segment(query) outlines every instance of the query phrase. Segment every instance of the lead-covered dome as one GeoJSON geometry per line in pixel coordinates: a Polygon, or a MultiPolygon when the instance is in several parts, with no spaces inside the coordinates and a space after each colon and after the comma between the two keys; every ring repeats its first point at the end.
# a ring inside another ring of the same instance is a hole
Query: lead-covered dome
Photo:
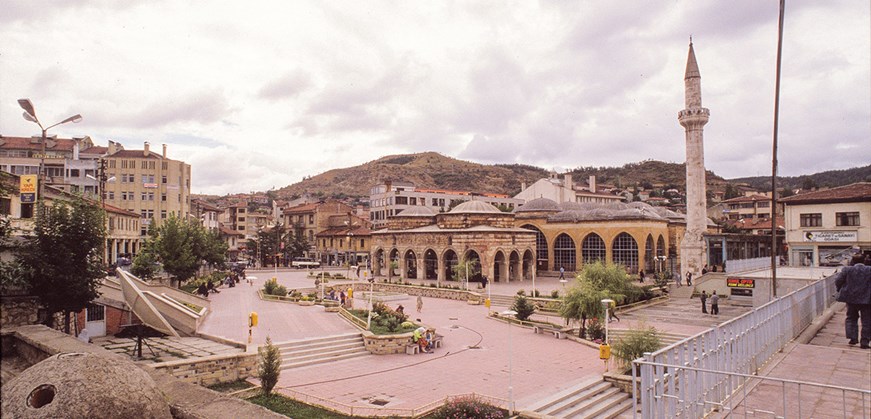
{"type": "Polygon", "coordinates": [[[501,211],[492,205],[482,201],[471,200],[458,205],[449,212],[454,214],[463,213],[501,213],[501,211]]]}
{"type": "Polygon", "coordinates": [[[431,208],[424,206],[414,206],[403,210],[399,213],[394,216],[403,217],[431,217],[435,215],[435,212],[431,208]]]}
{"type": "Polygon", "coordinates": [[[515,210],[516,213],[529,212],[558,212],[562,210],[559,204],[552,200],[544,197],[530,200],[515,210]]]}

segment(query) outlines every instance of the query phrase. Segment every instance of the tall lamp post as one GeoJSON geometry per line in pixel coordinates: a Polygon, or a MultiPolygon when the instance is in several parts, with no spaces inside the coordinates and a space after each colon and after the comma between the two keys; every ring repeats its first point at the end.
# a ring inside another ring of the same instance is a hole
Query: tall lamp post
{"type": "Polygon", "coordinates": [[[512,363],[513,353],[511,331],[511,321],[510,317],[515,317],[518,313],[513,310],[506,310],[501,313],[504,316],[509,317],[508,322],[509,326],[508,339],[509,361],[509,384],[508,388],[509,410],[509,417],[513,415],[514,411],[513,388],[512,379],[513,371],[513,367],[512,363]]]}
{"type": "Polygon", "coordinates": [[[18,104],[24,111],[23,115],[24,119],[37,124],[41,129],[41,150],[39,171],[38,200],[43,200],[45,177],[45,159],[46,149],[47,131],[56,126],[71,122],[76,123],[80,122],[82,118],[81,114],[76,114],[50,126],[44,127],[36,116],[35,109],[32,103],[29,99],[18,99],[18,104]]]}

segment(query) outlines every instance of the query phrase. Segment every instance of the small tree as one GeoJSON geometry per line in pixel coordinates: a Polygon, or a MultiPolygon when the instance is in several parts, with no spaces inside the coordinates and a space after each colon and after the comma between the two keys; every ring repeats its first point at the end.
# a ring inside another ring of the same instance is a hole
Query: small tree
{"type": "Polygon", "coordinates": [[[270,394],[277,383],[280,375],[281,357],[278,347],[274,346],[269,336],[266,340],[266,345],[258,349],[260,360],[258,367],[258,377],[261,382],[261,386],[263,394],[268,396],[270,394]]]}
{"type": "Polygon", "coordinates": [[[517,313],[515,317],[519,320],[524,321],[528,319],[534,312],[535,308],[524,295],[517,295],[511,309],[517,313]]]}
{"type": "Polygon", "coordinates": [[[48,322],[53,322],[53,313],[64,312],[64,331],[69,334],[70,313],[82,310],[90,302],[99,296],[98,288],[100,281],[105,275],[102,259],[105,240],[105,213],[97,206],[78,197],[68,202],[57,200],[50,206],[40,205],[33,236],[29,237],[17,256],[31,290],[39,299],[49,313],[48,322]]]}
{"type": "Polygon", "coordinates": [[[624,367],[628,368],[633,360],[642,357],[645,352],[654,352],[661,347],[661,342],[658,331],[654,328],[642,324],[637,328],[630,329],[623,338],[618,340],[613,347],[613,352],[615,356],[624,367]]]}

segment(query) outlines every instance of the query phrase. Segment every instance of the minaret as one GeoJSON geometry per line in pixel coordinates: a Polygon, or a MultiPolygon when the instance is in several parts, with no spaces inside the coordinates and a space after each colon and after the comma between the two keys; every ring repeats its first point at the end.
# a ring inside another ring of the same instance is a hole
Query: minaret
{"type": "Polygon", "coordinates": [[[686,108],[678,113],[679,122],[686,130],[686,213],[687,226],[681,245],[681,273],[692,272],[694,277],[698,277],[704,264],[705,243],[702,236],[706,229],[707,220],[706,213],[706,196],[703,139],[703,128],[709,118],[709,110],[702,107],[701,96],[700,75],[694,52],[692,41],[690,41],[685,77],[685,96],[686,108]]]}

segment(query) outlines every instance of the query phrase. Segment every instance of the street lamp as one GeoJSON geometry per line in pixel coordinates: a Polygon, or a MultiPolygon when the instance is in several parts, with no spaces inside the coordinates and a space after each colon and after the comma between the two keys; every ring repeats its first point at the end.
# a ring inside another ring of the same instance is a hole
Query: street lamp
{"type": "Polygon", "coordinates": [[[506,310],[501,313],[504,316],[509,317],[508,321],[509,327],[508,337],[509,363],[509,384],[508,388],[509,410],[509,417],[513,415],[514,411],[513,390],[512,380],[513,370],[512,360],[513,354],[512,342],[511,333],[511,321],[510,317],[515,317],[518,313],[513,310],[506,310]]]}
{"type": "Polygon", "coordinates": [[[607,357],[603,356],[604,351],[600,347],[600,357],[603,358],[606,364],[606,372],[607,370],[607,366],[608,358],[610,358],[609,332],[609,326],[608,328],[609,320],[609,311],[610,307],[614,302],[614,300],[608,299],[602,299],[601,302],[605,309],[605,340],[603,346],[607,348],[607,357]]]}
{"type": "Polygon", "coordinates": [[[34,107],[32,103],[29,99],[18,99],[19,106],[24,110],[23,116],[25,120],[35,123],[41,128],[41,150],[39,171],[38,200],[43,199],[45,178],[45,165],[46,143],[47,131],[56,126],[71,122],[76,124],[82,120],[82,116],[78,114],[69,117],[59,122],[44,128],[36,115],[34,107]]]}

